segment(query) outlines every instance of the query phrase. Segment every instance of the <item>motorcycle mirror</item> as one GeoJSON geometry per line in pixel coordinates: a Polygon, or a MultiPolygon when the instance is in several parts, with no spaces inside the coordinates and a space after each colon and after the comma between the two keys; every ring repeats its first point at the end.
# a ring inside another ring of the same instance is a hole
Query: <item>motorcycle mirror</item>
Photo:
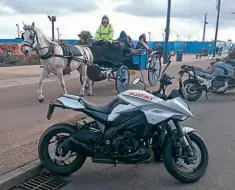
{"type": "Polygon", "coordinates": [[[140,81],[141,83],[141,79],[142,78],[138,77],[134,79],[132,83],[135,85],[139,83],[140,81]]]}

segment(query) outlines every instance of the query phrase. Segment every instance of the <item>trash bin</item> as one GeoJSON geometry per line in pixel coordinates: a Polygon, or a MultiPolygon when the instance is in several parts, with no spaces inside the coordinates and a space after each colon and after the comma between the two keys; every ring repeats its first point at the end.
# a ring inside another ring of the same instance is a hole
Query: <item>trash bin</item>
{"type": "Polygon", "coordinates": [[[176,61],[178,62],[182,62],[183,54],[183,52],[184,51],[180,50],[176,52],[176,61]]]}
{"type": "Polygon", "coordinates": [[[204,56],[208,56],[209,52],[209,49],[207,49],[203,48],[202,51],[202,55],[204,56]]]}

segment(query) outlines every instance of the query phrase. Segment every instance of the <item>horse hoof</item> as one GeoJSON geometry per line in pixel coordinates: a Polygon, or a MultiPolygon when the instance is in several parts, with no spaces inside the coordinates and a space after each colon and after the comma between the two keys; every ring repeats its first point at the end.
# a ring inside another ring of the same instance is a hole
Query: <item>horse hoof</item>
{"type": "Polygon", "coordinates": [[[83,97],[84,97],[84,94],[81,94],[78,96],[83,97]]]}
{"type": "Polygon", "coordinates": [[[88,93],[88,96],[92,96],[92,93],[88,93]]]}
{"type": "Polygon", "coordinates": [[[42,99],[38,99],[39,103],[43,103],[44,101],[43,97],[42,99]]]}

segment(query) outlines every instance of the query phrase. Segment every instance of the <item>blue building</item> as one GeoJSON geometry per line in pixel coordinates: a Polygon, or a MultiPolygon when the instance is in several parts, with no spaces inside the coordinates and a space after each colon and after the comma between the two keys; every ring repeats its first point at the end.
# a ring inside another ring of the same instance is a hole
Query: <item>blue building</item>
{"type": "MultiPolygon", "coordinates": [[[[181,50],[185,53],[188,54],[192,54],[201,53],[202,49],[207,49],[209,50],[209,54],[212,54],[214,50],[214,42],[207,42],[191,41],[177,41],[173,42],[169,42],[168,45],[168,51],[170,52],[174,51],[175,52],[179,50],[181,50]]],[[[0,39],[0,43],[22,43],[22,39],[0,39]]],[[[216,43],[218,44],[216,45],[224,47],[223,48],[223,52],[228,52],[228,48],[229,48],[226,42],[222,42],[220,41],[216,43]]],[[[154,46],[155,48],[157,43],[158,45],[158,43],[164,46],[164,42],[162,41],[151,41],[153,42],[148,42],[149,46],[153,48],[154,46]]],[[[72,44],[77,44],[79,40],[71,39],[65,39],[64,42],[72,44]]],[[[137,41],[133,41],[135,46],[137,43],[137,41]]]]}

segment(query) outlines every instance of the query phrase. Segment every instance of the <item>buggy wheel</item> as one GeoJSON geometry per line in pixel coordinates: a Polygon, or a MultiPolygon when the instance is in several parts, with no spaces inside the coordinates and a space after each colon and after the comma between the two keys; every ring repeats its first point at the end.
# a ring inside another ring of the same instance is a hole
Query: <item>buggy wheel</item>
{"type": "Polygon", "coordinates": [[[148,71],[148,80],[151,86],[152,86],[156,85],[158,80],[159,80],[161,72],[161,62],[157,54],[153,55],[153,56],[149,62],[148,71]]]}
{"type": "MultiPolygon", "coordinates": [[[[83,78],[81,74],[80,76],[80,81],[82,85],[83,83],[83,78]]],[[[88,80],[85,86],[85,90],[86,89],[90,88],[88,86],[88,80]]],[[[94,85],[94,81],[92,81],[91,85],[93,86],[94,85]]]]}
{"type": "Polygon", "coordinates": [[[124,91],[128,90],[130,81],[130,75],[128,67],[124,65],[122,65],[117,71],[116,73],[115,84],[116,89],[118,93],[124,92],[124,91]]]}

